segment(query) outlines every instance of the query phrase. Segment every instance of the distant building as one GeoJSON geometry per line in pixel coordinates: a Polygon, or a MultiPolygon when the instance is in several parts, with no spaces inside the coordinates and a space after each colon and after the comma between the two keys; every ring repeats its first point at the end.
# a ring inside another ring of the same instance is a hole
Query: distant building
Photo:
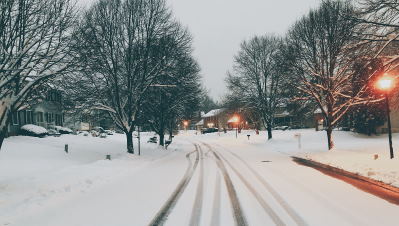
{"type": "Polygon", "coordinates": [[[43,127],[47,129],[51,128],[55,126],[63,126],[64,121],[64,117],[62,103],[62,95],[60,91],[53,89],[48,91],[45,99],[36,104],[32,106],[28,106],[22,107],[19,111],[15,112],[12,116],[11,122],[8,129],[8,135],[10,136],[17,135],[23,125],[30,124],[34,124],[43,127]]]}
{"type": "Polygon", "coordinates": [[[220,109],[215,109],[210,111],[204,115],[202,117],[203,123],[203,127],[206,128],[216,128],[220,129],[227,128],[227,125],[228,117],[226,109],[222,108],[220,109]]]}
{"type": "Polygon", "coordinates": [[[74,130],[83,131],[87,131],[91,130],[95,127],[101,127],[105,129],[111,129],[115,130],[116,128],[115,124],[114,123],[110,118],[106,111],[91,109],[86,109],[78,112],[66,112],[65,115],[65,126],[74,130]]]}
{"type": "Polygon", "coordinates": [[[249,123],[244,114],[240,111],[239,110],[235,111],[230,111],[224,108],[220,108],[222,109],[214,109],[210,111],[202,116],[202,120],[197,123],[196,126],[198,130],[202,129],[203,128],[217,128],[220,130],[237,128],[238,127],[241,129],[253,129],[256,127],[251,123],[249,123]]]}

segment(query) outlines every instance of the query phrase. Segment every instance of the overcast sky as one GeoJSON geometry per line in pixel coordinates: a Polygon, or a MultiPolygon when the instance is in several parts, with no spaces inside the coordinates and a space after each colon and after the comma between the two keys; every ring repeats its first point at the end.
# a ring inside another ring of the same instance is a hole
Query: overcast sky
{"type": "MultiPolygon", "coordinates": [[[[259,35],[271,33],[281,35],[283,35],[294,22],[303,15],[307,13],[309,9],[317,6],[322,0],[167,0],[173,11],[176,18],[183,24],[188,27],[194,38],[194,55],[201,67],[201,73],[203,77],[203,83],[206,88],[210,90],[210,96],[219,101],[227,91],[224,81],[226,76],[226,72],[232,68],[233,58],[239,49],[239,45],[244,39],[248,39],[255,35],[259,35]]],[[[85,5],[89,5],[94,0],[79,0],[80,4],[85,5]]]]}

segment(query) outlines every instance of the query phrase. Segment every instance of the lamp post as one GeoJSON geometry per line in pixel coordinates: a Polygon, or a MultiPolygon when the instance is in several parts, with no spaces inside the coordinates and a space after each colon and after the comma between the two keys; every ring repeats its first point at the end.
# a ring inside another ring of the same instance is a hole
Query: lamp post
{"type": "Polygon", "coordinates": [[[186,121],[183,121],[183,125],[184,125],[185,132],[187,132],[188,121],[184,120],[186,121]]]}
{"type": "Polygon", "coordinates": [[[393,159],[394,157],[392,142],[392,134],[391,127],[390,110],[388,92],[392,89],[393,83],[393,78],[391,77],[386,76],[384,77],[383,77],[377,81],[377,88],[383,91],[385,98],[385,102],[387,114],[388,131],[389,141],[390,154],[390,158],[393,159]]]}
{"type": "Polygon", "coordinates": [[[233,116],[229,121],[234,123],[235,125],[236,123],[236,140],[238,137],[238,132],[239,118],[238,116],[233,116]]]}

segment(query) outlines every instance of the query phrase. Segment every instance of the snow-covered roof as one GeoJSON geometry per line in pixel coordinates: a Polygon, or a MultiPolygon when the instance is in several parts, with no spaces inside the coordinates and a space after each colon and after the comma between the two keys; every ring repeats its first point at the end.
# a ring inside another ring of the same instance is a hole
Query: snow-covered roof
{"type": "MultiPolygon", "coordinates": [[[[323,111],[319,108],[317,108],[314,112],[314,114],[321,114],[322,112],[323,111]]],[[[328,110],[324,107],[323,107],[326,112],[328,110]]]]}
{"type": "Polygon", "coordinates": [[[314,112],[315,114],[319,114],[323,112],[322,111],[320,108],[317,108],[314,112]]]}
{"type": "Polygon", "coordinates": [[[220,108],[222,109],[215,109],[210,111],[204,115],[203,114],[202,118],[213,117],[218,115],[224,111],[226,109],[220,108]]]}
{"type": "Polygon", "coordinates": [[[204,124],[204,120],[202,119],[194,125],[199,126],[205,125],[204,124]]]}

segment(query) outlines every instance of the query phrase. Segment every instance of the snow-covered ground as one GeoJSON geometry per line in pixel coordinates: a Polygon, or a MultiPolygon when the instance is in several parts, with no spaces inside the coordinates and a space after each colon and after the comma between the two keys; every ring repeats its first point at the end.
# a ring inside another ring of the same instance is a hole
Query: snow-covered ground
{"type": "MultiPolygon", "coordinates": [[[[399,187],[399,133],[393,134],[393,147],[396,158],[390,159],[387,134],[376,136],[367,136],[352,132],[338,131],[333,131],[333,138],[336,145],[333,150],[327,152],[327,139],[325,131],[321,131],[317,132],[313,129],[303,129],[301,130],[273,131],[273,140],[265,142],[265,132],[261,132],[261,135],[255,135],[253,131],[243,131],[242,135],[238,139],[242,145],[246,145],[262,147],[291,156],[296,156],[309,159],[359,174],[360,175],[372,178],[394,186],[399,187]],[[248,141],[246,135],[251,135],[248,141]],[[376,159],[374,155],[378,155],[376,159]]],[[[230,142],[222,135],[217,142],[230,142]]]]}
{"type": "MultiPolygon", "coordinates": [[[[154,134],[142,133],[141,156],[127,154],[125,146],[125,135],[117,134],[103,138],[87,136],[65,135],[58,137],[52,137],[40,138],[20,136],[12,137],[6,139],[0,152],[0,225],[13,225],[24,218],[28,219],[36,215],[37,211],[49,209],[59,210],[54,208],[69,200],[83,196],[98,188],[111,184],[115,181],[122,180],[137,173],[147,168],[152,168],[166,159],[174,156],[176,148],[171,146],[167,151],[154,144],[145,142],[154,134]],[[105,160],[106,155],[111,155],[112,161],[105,160]],[[68,154],[64,152],[65,144],[68,144],[68,154]]],[[[18,223],[15,225],[31,225],[30,223],[18,223]]],[[[114,188],[116,192],[123,188],[114,188]]],[[[135,149],[137,153],[137,139],[136,141],[135,149]]],[[[42,224],[34,224],[33,220],[32,225],[44,225],[42,224]]],[[[175,181],[171,181],[173,187],[175,181]]],[[[56,223],[48,225],[59,225],[56,223]]]]}
{"type": "MultiPolygon", "coordinates": [[[[142,156],[126,154],[124,135],[118,134],[102,138],[68,135],[47,138],[13,137],[6,139],[0,154],[0,225],[26,226],[67,225],[91,226],[112,225],[148,225],[163,208],[170,211],[166,218],[166,225],[188,225],[194,222],[203,225],[233,225],[239,215],[250,225],[271,225],[275,224],[298,225],[396,225],[398,206],[362,191],[346,183],[327,176],[311,168],[301,166],[291,161],[291,155],[299,155],[351,169],[396,183],[399,167],[397,159],[389,160],[386,136],[367,137],[348,132],[333,131],[337,149],[327,152],[325,133],[311,130],[294,130],[290,131],[275,131],[273,140],[267,142],[265,132],[257,135],[252,131],[243,131],[236,140],[234,131],[201,135],[190,131],[180,133],[167,151],[154,144],[145,143],[152,134],[142,134],[142,156]],[[165,205],[183,178],[188,178],[180,194],[169,209],[165,205]],[[295,135],[301,133],[301,149],[295,135]],[[69,154],[64,152],[64,144],[69,144],[69,154]],[[112,156],[112,161],[104,160],[107,153],[112,156]],[[240,205],[240,209],[232,211],[234,205],[240,205]],[[376,152],[380,158],[374,160],[376,152]]],[[[394,149],[398,148],[399,136],[394,134],[394,149]]]]}

